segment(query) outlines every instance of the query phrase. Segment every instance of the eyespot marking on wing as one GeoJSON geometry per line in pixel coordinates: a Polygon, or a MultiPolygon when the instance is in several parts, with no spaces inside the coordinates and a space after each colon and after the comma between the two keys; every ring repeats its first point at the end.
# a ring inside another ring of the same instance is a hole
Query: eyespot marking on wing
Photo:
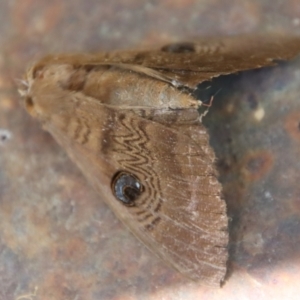
{"type": "Polygon", "coordinates": [[[123,203],[128,206],[134,206],[135,204],[135,200],[140,196],[144,189],[143,185],[142,185],[137,177],[132,174],[123,171],[119,171],[113,178],[112,183],[112,190],[116,198],[123,203]]]}

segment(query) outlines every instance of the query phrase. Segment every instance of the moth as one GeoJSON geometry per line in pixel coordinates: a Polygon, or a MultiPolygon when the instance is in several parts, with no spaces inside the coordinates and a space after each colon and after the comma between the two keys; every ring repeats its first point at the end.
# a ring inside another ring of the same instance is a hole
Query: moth
{"type": "Polygon", "coordinates": [[[45,57],[28,69],[20,90],[26,110],[41,122],[43,126],[67,152],[105,202],[140,241],[166,262],[187,277],[211,285],[220,285],[225,278],[228,255],[228,218],[215,164],[215,154],[209,143],[209,136],[201,121],[198,109],[202,104],[194,93],[200,83],[218,76],[275,64],[277,60],[292,58],[300,52],[300,39],[295,37],[273,36],[264,37],[246,36],[204,39],[196,41],[170,44],[154,50],[122,51],[88,54],[56,54],[45,57]]]}

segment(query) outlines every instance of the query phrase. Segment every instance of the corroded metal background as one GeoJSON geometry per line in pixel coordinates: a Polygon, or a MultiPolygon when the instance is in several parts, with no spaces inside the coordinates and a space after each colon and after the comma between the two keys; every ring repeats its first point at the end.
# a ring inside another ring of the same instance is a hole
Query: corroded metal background
{"type": "Polygon", "coordinates": [[[93,299],[255,299],[298,299],[300,291],[298,280],[300,276],[300,126],[300,59],[276,67],[244,73],[216,83],[218,93],[205,121],[211,132],[211,141],[219,159],[219,168],[231,219],[231,236],[228,280],[222,289],[215,290],[190,282],[163,264],[132,236],[119,222],[89,186],[80,173],[54,141],[21,107],[14,80],[20,79],[29,62],[47,53],[58,51],[90,51],[155,46],[160,43],[206,35],[238,34],[252,32],[282,32],[300,34],[300,2],[296,0],[214,0],[140,1],[136,0],[116,1],[97,1],[89,0],[63,1],[26,0],[22,1],[1,1],[0,6],[0,242],[0,299],[86,300],[93,299]]]}

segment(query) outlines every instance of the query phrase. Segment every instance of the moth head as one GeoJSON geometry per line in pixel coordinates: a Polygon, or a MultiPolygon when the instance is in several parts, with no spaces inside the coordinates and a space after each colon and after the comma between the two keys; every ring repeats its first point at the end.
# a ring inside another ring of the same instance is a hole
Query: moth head
{"type": "Polygon", "coordinates": [[[23,100],[22,104],[24,105],[26,109],[31,115],[35,117],[36,115],[34,109],[34,104],[31,95],[30,90],[31,92],[31,88],[33,81],[33,67],[32,67],[30,68],[29,68],[25,75],[23,79],[19,80],[15,80],[17,81],[18,89],[18,91],[21,96],[23,100]]]}
{"type": "Polygon", "coordinates": [[[38,118],[40,114],[40,105],[42,101],[40,99],[44,96],[39,93],[36,92],[37,88],[42,85],[40,84],[41,83],[37,84],[35,83],[40,80],[43,76],[43,70],[42,66],[32,65],[27,71],[24,76],[24,79],[19,81],[18,84],[18,90],[23,100],[22,103],[27,111],[30,115],[36,118],[38,118]],[[42,97],[39,96],[41,95],[42,97]]]}
{"type": "Polygon", "coordinates": [[[63,88],[69,81],[74,71],[73,67],[69,64],[42,63],[34,65],[28,69],[23,80],[18,81],[18,90],[23,99],[23,104],[28,112],[28,113],[42,121],[45,120],[54,113],[60,112],[65,102],[61,100],[65,97],[66,90],[65,92],[63,88]]]}
{"type": "Polygon", "coordinates": [[[123,171],[119,171],[113,178],[112,183],[112,189],[113,193],[117,200],[118,200],[127,206],[133,206],[135,205],[135,201],[137,200],[144,190],[144,188],[139,179],[134,175],[128,172],[123,171]]]}

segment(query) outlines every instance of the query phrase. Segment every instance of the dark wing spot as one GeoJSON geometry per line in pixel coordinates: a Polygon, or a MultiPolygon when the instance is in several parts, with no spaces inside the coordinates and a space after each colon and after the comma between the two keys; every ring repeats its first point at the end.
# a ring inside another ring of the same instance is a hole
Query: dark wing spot
{"type": "Polygon", "coordinates": [[[156,225],[157,227],[157,225],[161,220],[161,218],[160,217],[156,217],[151,223],[152,224],[147,224],[145,227],[145,229],[149,231],[153,230],[156,225]]]}
{"type": "Polygon", "coordinates": [[[140,64],[141,63],[145,60],[146,56],[146,54],[142,52],[138,53],[137,53],[134,58],[133,60],[136,64],[140,64]]]}
{"type": "Polygon", "coordinates": [[[185,43],[176,43],[167,45],[161,48],[161,51],[165,52],[174,53],[193,53],[196,51],[194,43],[191,43],[187,42],[185,43]]]}
{"type": "Polygon", "coordinates": [[[112,183],[112,191],[116,198],[124,204],[130,206],[134,206],[135,202],[135,201],[140,195],[143,192],[144,188],[137,177],[132,174],[123,171],[119,171],[113,178],[112,183]]]}

